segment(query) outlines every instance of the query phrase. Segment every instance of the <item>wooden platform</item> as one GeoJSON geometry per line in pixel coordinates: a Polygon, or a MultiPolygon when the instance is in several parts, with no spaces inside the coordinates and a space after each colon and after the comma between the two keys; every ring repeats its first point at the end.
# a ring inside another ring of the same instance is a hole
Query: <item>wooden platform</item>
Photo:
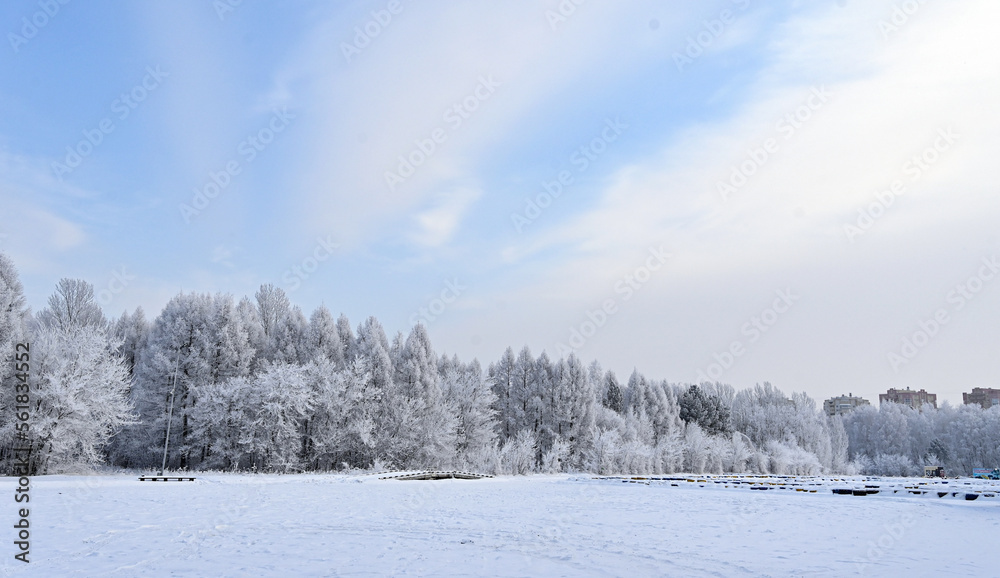
{"type": "Polygon", "coordinates": [[[195,481],[195,477],[166,476],[141,476],[137,479],[140,481],[195,481]]]}
{"type": "Polygon", "coordinates": [[[382,479],[411,480],[429,480],[452,479],[464,479],[468,480],[490,478],[494,476],[469,472],[451,471],[421,471],[417,472],[409,472],[392,475],[386,475],[379,478],[382,479]]]}

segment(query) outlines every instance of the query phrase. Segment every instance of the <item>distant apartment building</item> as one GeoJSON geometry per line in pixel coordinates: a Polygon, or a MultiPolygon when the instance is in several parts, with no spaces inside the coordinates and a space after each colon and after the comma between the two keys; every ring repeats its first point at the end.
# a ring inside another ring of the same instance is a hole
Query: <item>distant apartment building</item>
{"type": "Polygon", "coordinates": [[[889,402],[907,405],[915,409],[919,409],[925,404],[929,404],[937,409],[937,398],[936,394],[926,392],[923,388],[918,391],[909,388],[903,389],[888,389],[887,393],[878,395],[880,404],[889,402]]]}
{"type": "Polygon", "coordinates": [[[1000,389],[986,388],[973,388],[972,393],[963,393],[963,400],[964,404],[977,404],[986,409],[995,406],[1000,406],[1000,389]]]}
{"type": "Polygon", "coordinates": [[[841,415],[845,414],[857,408],[857,407],[871,405],[868,400],[848,394],[827,399],[823,405],[824,411],[828,416],[841,415]]]}

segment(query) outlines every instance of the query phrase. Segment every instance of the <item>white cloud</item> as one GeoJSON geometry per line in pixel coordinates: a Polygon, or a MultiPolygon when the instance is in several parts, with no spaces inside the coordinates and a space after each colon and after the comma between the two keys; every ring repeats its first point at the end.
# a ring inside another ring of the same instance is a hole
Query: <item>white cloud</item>
{"type": "Polygon", "coordinates": [[[745,251],[773,248],[772,260],[787,265],[810,256],[807,250],[843,238],[842,224],[850,222],[857,209],[875,200],[874,191],[887,188],[894,179],[904,180],[909,190],[871,234],[893,235],[895,229],[908,230],[907,221],[918,223],[943,216],[934,198],[947,195],[945,213],[957,220],[952,226],[981,215],[964,203],[978,204],[994,170],[983,163],[996,150],[993,137],[1000,126],[1000,113],[982,105],[1000,94],[1000,77],[982,75],[1000,42],[989,48],[978,39],[988,36],[989,21],[973,11],[960,11],[944,22],[916,22],[881,56],[879,69],[855,78],[829,83],[821,82],[826,65],[842,72],[878,48],[866,28],[844,31],[836,20],[817,19],[788,25],[793,36],[776,42],[787,51],[775,55],[781,69],[814,70],[815,84],[789,83],[785,77],[766,69],[743,111],[727,121],[691,127],[652,164],[623,169],[595,208],[564,225],[531,236],[513,251],[535,251],[570,242],[580,248],[601,247],[623,253],[666,234],[698,255],[699,268],[710,264],[717,271],[734,271],[762,265],[758,259],[746,260],[745,251]],[[727,181],[734,167],[749,159],[748,149],[759,150],[767,138],[773,138],[778,149],[725,203],[720,199],[716,183],[727,181]],[[917,182],[902,170],[909,158],[931,146],[951,126],[961,137],[917,182]],[[831,96],[789,139],[775,122],[795,110],[822,84],[831,96]],[[796,208],[802,208],[810,220],[791,219],[796,208]],[[960,54],[974,61],[967,66],[955,66],[960,54]],[[816,28],[825,22],[840,33],[816,28]]]}
{"type": "Polygon", "coordinates": [[[211,262],[220,264],[230,269],[235,269],[235,265],[233,262],[234,250],[229,247],[223,245],[219,245],[212,248],[211,262]]]}
{"type": "Polygon", "coordinates": [[[69,212],[57,210],[67,201],[95,198],[97,194],[56,180],[42,162],[22,156],[13,156],[4,151],[0,151],[0,204],[3,208],[2,241],[0,248],[10,252],[19,266],[27,270],[55,270],[55,264],[66,251],[83,245],[88,238],[83,226],[60,213],[69,212]]]}
{"type": "Polygon", "coordinates": [[[463,215],[472,203],[481,196],[481,191],[473,189],[457,189],[452,191],[435,195],[432,207],[418,213],[414,218],[417,228],[412,237],[414,241],[421,245],[432,247],[438,247],[450,241],[463,215]]]}
{"type": "MultiPolygon", "coordinates": [[[[761,309],[769,294],[789,283],[809,296],[751,356],[723,378],[744,387],[762,379],[796,379],[785,387],[822,389],[850,381],[871,385],[925,379],[920,373],[893,375],[884,356],[926,309],[933,311],[947,287],[964,274],[954,263],[964,257],[974,264],[988,248],[963,239],[987,239],[1000,218],[993,165],[998,154],[1000,79],[995,72],[1000,40],[992,31],[1000,6],[981,0],[948,4],[928,5],[887,41],[878,31],[878,21],[891,13],[891,3],[884,2],[816,11],[790,19],[771,42],[770,65],[761,71],[744,104],[731,118],[695,124],[671,141],[657,158],[622,168],[592,208],[547,229],[542,221],[502,253],[513,263],[542,265],[534,280],[505,293],[518,301],[512,308],[469,323],[517,327],[522,334],[544,336],[532,345],[548,348],[611,292],[613,282],[635,265],[647,246],[664,243],[676,254],[667,271],[641,292],[642,303],[622,312],[581,351],[613,365],[646,362],[644,370],[675,379],[687,379],[739,335],[742,322],[761,309]],[[850,244],[843,229],[896,178],[908,188],[863,237],[850,244]],[[779,148],[726,203],[721,201],[715,186],[769,137],[779,148]],[[775,122],[798,108],[821,84],[831,93],[828,101],[788,139],[775,122]],[[960,136],[917,181],[903,169],[908,160],[932,146],[950,126],[960,136]],[[859,290],[878,297],[859,305],[859,290]]],[[[967,337],[964,347],[983,350],[974,338],[983,322],[970,317],[948,329],[967,337]]],[[[948,365],[950,346],[942,338],[936,359],[927,363],[948,365]]]]}
{"type": "MultiPolygon", "coordinates": [[[[554,33],[545,18],[545,7],[527,0],[494,5],[430,4],[404,4],[404,9],[360,54],[345,62],[340,43],[352,41],[356,22],[345,21],[343,14],[319,23],[277,76],[280,87],[297,86],[296,97],[303,109],[303,138],[296,190],[296,205],[303,208],[303,221],[316,230],[337,230],[348,246],[360,239],[374,239],[401,216],[427,203],[439,191],[467,181],[492,160],[489,155],[498,146],[532,137],[516,132],[533,110],[571,83],[590,78],[595,69],[611,77],[629,68],[605,48],[620,38],[634,6],[586,4],[554,33]],[[408,156],[437,129],[447,137],[413,175],[390,191],[384,173],[398,170],[400,156],[408,156]],[[474,93],[483,77],[495,79],[501,86],[457,127],[444,118],[448,109],[474,93]]],[[[627,46],[627,50],[649,55],[647,46],[627,46]]],[[[546,127],[536,125],[526,130],[543,132],[546,127]]]]}

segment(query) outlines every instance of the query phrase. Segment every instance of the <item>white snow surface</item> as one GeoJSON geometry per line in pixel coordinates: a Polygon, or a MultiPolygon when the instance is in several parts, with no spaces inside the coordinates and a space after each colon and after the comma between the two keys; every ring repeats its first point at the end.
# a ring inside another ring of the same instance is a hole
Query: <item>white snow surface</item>
{"type": "MultiPolygon", "coordinates": [[[[788,479],[773,480],[769,491],[751,491],[748,484],[735,486],[698,475],[689,482],[607,479],[581,475],[510,477],[475,480],[404,481],[369,476],[196,474],[196,482],[139,482],[136,475],[54,476],[31,478],[30,509],[31,536],[30,565],[15,560],[14,531],[18,506],[13,499],[16,478],[0,478],[3,494],[10,497],[0,516],[4,528],[2,576],[805,576],[1000,576],[1000,497],[973,500],[925,494],[833,495],[830,488],[872,485],[867,479],[810,479],[801,483],[817,492],[794,491],[788,479]]],[[[920,481],[895,479],[891,484],[903,489],[920,481]]]]}

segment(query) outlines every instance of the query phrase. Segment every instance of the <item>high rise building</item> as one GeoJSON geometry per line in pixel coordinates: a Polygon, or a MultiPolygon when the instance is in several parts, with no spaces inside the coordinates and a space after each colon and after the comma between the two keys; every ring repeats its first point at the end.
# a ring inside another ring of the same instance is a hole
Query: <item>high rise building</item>
{"type": "Polygon", "coordinates": [[[937,408],[936,394],[926,392],[923,388],[918,391],[909,388],[903,389],[897,389],[893,388],[888,390],[886,394],[879,394],[879,404],[888,402],[904,404],[916,409],[920,409],[925,404],[929,404],[937,408]]]}
{"type": "Polygon", "coordinates": [[[995,406],[1000,406],[1000,389],[986,388],[973,388],[972,393],[963,393],[963,400],[964,404],[978,404],[985,409],[995,406]]]}
{"type": "Polygon", "coordinates": [[[869,401],[860,397],[856,397],[851,394],[826,399],[823,405],[824,411],[828,416],[842,415],[856,409],[857,407],[870,405],[869,401]]]}

